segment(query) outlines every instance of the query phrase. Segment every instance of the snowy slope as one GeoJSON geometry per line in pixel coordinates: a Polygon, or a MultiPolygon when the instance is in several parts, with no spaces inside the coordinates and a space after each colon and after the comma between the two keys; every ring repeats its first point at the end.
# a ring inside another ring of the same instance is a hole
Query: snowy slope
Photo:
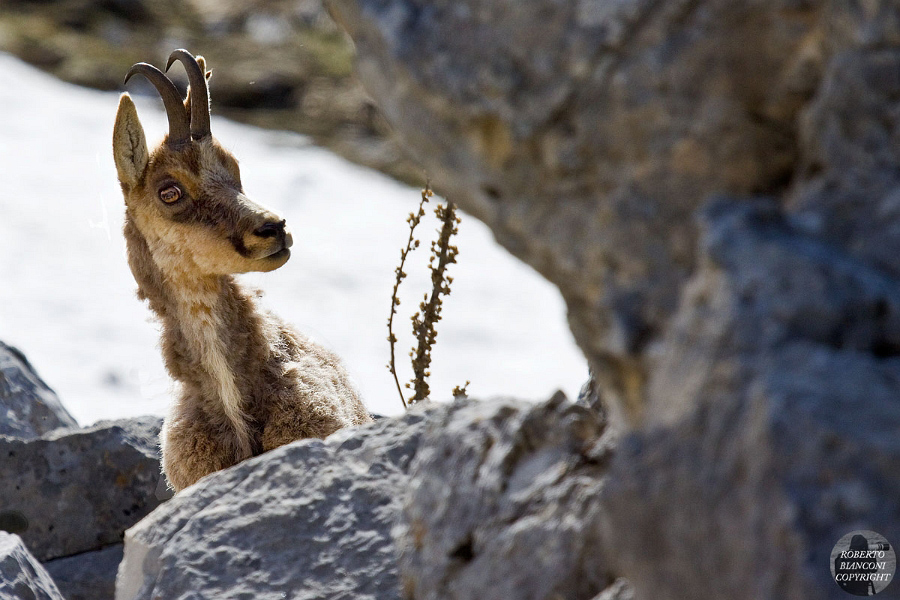
{"type": "MultiPolygon", "coordinates": [[[[104,418],[164,412],[173,392],[158,352],[158,331],[147,307],[136,299],[121,232],[123,206],[111,155],[111,130],[119,95],[88,90],[59,82],[4,54],[0,56],[0,156],[0,339],[20,347],[83,425],[104,418]]],[[[406,216],[417,204],[419,192],[311,145],[302,136],[256,129],[213,117],[213,134],[240,159],[247,195],[285,216],[295,238],[294,255],[284,268],[272,273],[243,276],[243,280],[266,291],[263,303],[343,356],[372,411],[393,414],[402,410],[386,364],[388,353],[386,325],[395,265],[407,235],[406,216]]],[[[459,264],[452,267],[453,293],[446,301],[434,357],[432,388],[436,399],[447,398],[453,386],[471,380],[470,393],[475,396],[510,395],[540,400],[560,388],[572,397],[586,376],[586,365],[565,324],[564,306],[557,290],[494,243],[488,228],[464,215],[457,241],[460,251],[459,264]]],[[[428,285],[426,239],[409,271],[398,321],[401,358],[412,344],[408,319],[428,285]]],[[[163,135],[166,121],[157,98],[138,98],[138,109],[151,145],[163,135]]],[[[432,238],[436,225],[432,214],[420,227],[420,238],[432,238]]],[[[403,360],[403,374],[409,378],[408,361],[403,360]]]]}

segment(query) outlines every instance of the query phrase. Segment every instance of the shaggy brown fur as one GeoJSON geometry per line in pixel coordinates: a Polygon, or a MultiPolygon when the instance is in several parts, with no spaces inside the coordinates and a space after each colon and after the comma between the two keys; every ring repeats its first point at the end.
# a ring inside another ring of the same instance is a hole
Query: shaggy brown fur
{"type": "Polygon", "coordinates": [[[170,123],[170,135],[150,153],[134,104],[126,92],[120,99],[113,136],[114,158],[126,205],[125,233],[129,263],[138,285],[138,294],[158,316],[162,325],[162,348],[167,370],[180,385],[180,395],[166,420],[162,436],[163,469],[172,487],[179,491],[205,475],[300,438],[326,436],[343,427],[371,421],[337,356],[295,331],[270,313],[263,313],[233,279],[231,273],[274,270],[289,260],[291,237],[280,217],[249,200],[243,193],[237,161],[209,135],[205,62],[178,50],[170,60],[181,59],[192,78],[189,98],[174,109],[173,93],[152,66],[136,65],[131,71],[148,76],[166,100],[170,123]],[[202,106],[191,106],[191,95],[202,106]],[[204,129],[202,109],[207,110],[204,129]]]}

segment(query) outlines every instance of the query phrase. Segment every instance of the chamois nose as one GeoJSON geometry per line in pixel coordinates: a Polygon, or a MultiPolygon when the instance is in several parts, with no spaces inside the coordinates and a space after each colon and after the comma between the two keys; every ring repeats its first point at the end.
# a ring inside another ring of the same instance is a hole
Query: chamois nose
{"type": "Polygon", "coordinates": [[[268,238],[285,235],[286,225],[286,221],[283,219],[279,221],[270,221],[265,223],[254,231],[253,234],[262,238],[268,238]]]}

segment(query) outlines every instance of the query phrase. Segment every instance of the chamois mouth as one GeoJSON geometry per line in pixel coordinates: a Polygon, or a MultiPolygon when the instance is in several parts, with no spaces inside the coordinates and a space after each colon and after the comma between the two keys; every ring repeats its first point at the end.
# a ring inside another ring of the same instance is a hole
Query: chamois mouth
{"type": "Polygon", "coordinates": [[[272,261],[277,261],[286,260],[290,257],[291,253],[290,248],[285,247],[280,250],[276,252],[265,257],[263,260],[272,261]]]}
{"type": "Polygon", "coordinates": [[[279,261],[284,262],[291,256],[290,248],[293,244],[293,240],[291,235],[288,231],[284,233],[283,241],[280,248],[260,258],[263,260],[277,262],[279,261]]]}

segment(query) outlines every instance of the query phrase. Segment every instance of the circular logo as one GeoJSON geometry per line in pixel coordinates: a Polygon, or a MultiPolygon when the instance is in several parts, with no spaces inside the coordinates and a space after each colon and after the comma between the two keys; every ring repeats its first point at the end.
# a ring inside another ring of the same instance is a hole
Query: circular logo
{"type": "Polygon", "coordinates": [[[896,554],[894,549],[885,537],[874,531],[860,530],[846,534],[835,545],[831,554],[831,571],[837,585],[849,594],[860,596],[868,596],[878,594],[888,586],[893,578],[896,567],[896,554]]]}

